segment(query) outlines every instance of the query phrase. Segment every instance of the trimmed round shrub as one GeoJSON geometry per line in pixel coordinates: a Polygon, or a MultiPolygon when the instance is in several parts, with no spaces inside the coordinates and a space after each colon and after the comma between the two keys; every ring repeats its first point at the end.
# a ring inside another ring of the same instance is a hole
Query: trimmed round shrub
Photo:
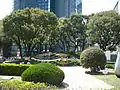
{"type": "Polygon", "coordinates": [[[22,73],[22,80],[25,81],[32,81],[36,83],[37,82],[42,82],[54,85],[58,85],[63,81],[64,77],[64,73],[61,69],[56,66],[53,65],[49,63],[41,63],[30,67],[22,73]]]}
{"type": "Polygon", "coordinates": [[[100,69],[104,69],[105,67],[106,61],[106,57],[103,51],[100,49],[96,47],[90,47],[86,49],[82,52],[80,57],[81,65],[86,68],[90,68],[92,72],[93,71],[99,71],[100,69]]]}

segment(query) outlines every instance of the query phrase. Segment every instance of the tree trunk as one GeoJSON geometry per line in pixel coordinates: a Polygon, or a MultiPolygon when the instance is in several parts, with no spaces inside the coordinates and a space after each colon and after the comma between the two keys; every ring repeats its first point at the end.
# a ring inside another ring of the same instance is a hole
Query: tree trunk
{"type": "Polygon", "coordinates": [[[22,46],[20,45],[18,45],[20,52],[21,59],[23,59],[22,48],[22,46]]]}
{"type": "Polygon", "coordinates": [[[47,44],[45,44],[45,52],[47,52],[47,44]]]}

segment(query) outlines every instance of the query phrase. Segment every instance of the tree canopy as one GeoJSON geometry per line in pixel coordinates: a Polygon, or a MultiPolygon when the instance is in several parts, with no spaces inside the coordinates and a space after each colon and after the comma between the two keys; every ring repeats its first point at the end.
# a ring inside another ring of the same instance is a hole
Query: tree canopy
{"type": "Polygon", "coordinates": [[[120,43],[120,15],[119,15],[114,11],[103,11],[105,12],[101,12],[91,16],[89,19],[89,21],[87,25],[88,29],[86,33],[87,33],[88,37],[88,39],[91,43],[96,44],[94,43],[98,43],[101,49],[105,50],[109,49],[109,50],[111,49],[120,43]]]}
{"type": "Polygon", "coordinates": [[[82,49],[80,50],[83,50],[86,42],[85,43],[86,39],[85,29],[86,31],[85,26],[84,17],[80,14],[74,14],[69,18],[60,18],[59,21],[59,25],[58,29],[59,27],[60,42],[63,48],[63,50],[68,52],[71,51],[75,51],[79,48],[78,47],[82,49]]]}
{"type": "Polygon", "coordinates": [[[57,17],[52,13],[47,11],[41,10],[37,8],[30,8],[32,9],[27,8],[23,10],[18,10],[14,11],[8,16],[5,17],[3,21],[4,31],[4,33],[8,36],[13,40],[15,41],[15,42],[18,46],[20,50],[20,54],[22,57],[22,48],[25,48],[26,54],[27,56],[31,56],[31,52],[34,48],[36,44],[40,42],[43,43],[45,40],[46,42],[46,37],[48,38],[50,36],[51,32],[54,32],[57,25],[57,17]]]}

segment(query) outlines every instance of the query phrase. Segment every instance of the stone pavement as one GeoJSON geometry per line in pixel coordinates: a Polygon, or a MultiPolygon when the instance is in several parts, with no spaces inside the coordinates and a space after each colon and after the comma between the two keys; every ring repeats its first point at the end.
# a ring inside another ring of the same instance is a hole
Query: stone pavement
{"type": "Polygon", "coordinates": [[[98,79],[91,75],[87,74],[85,74],[86,69],[85,69],[81,67],[77,66],[78,67],[60,67],[65,73],[65,78],[63,82],[67,84],[66,85],[67,89],[64,90],[109,90],[114,87],[107,84],[101,80],[98,79]],[[68,83],[68,88],[67,86],[68,83]]]}

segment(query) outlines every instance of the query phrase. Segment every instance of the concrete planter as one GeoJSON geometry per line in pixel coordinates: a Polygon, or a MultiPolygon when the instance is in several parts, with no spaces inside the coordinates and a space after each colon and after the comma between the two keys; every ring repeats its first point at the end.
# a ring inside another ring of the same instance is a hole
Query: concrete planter
{"type": "Polygon", "coordinates": [[[120,48],[118,48],[118,52],[116,61],[115,66],[115,73],[118,78],[120,78],[120,48]]]}

